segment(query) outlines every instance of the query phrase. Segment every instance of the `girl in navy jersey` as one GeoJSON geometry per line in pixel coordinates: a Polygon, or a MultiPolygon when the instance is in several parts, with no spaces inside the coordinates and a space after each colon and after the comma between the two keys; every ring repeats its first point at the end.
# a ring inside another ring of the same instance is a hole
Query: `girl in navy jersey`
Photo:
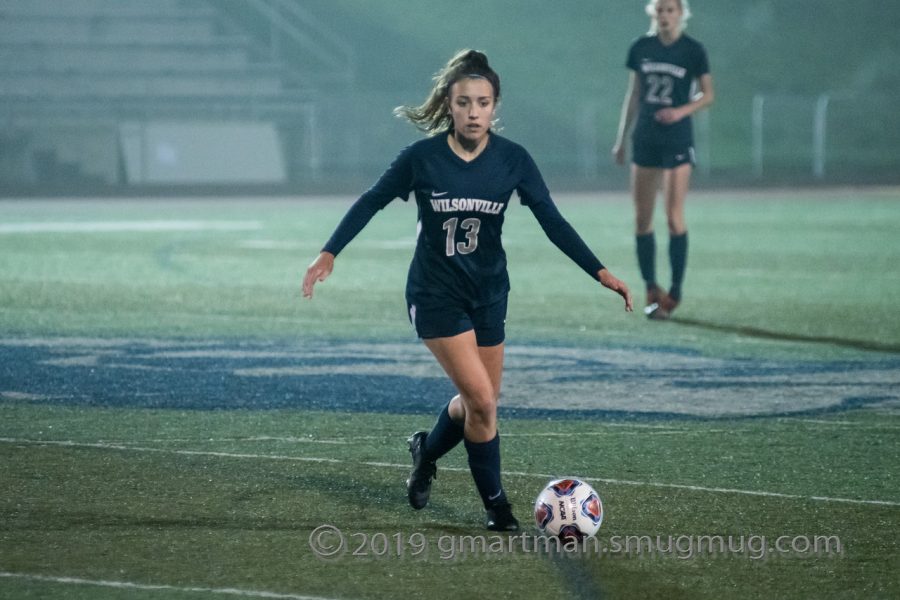
{"type": "Polygon", "coordinates": [[[472,474],[487,513],[487,528],[499,531],[514,531],[519,527],[501,484],[497,407],[502,375],[509,277],[500,233],[513,191],[533,213],[550,239],[591,277],[623,297],[627,311],[633,308],[628,286],[611,274],[599,261],[557,209],[533,160],[525,149],[491,131],[500,92],[500,81],[484,54],[471,50],[458,52],[435,77],[430,97],[419,107],[399,107],[396,111],[430,136],[405,148],[372,188],[355,202],[307,271],[303,283],[303,295],[311,299],[314,285],[330,275],[337,255],[379,210],[398,197],[407,200],[412,192],[417,205],[417,243],[407,278],[406,297],[409,317],[418,334],[452,380],[459,393],[443,408],[431,432],[415,432],[408,441],[414,467],[407,482],[408,501],[417,510],[427,505],[437,460],[463,441],[472,474]]]}
{"type": "Polygon", "coordinates": [[[693,137],[690,114],[713,103],[714,92],[705,49],[700,43],[683,33],[684,24],[690,15],[687,0],[651,0],[645,8],[651,19],[651,32],[632,43],[626,64],[631,73],[620,120],[617,139],[612,151],[617,163],[625,163],[625,139],[633,124],[631,185],[636,213],[636,243],[639,266],[647,289],[646,315],[654,319],[667,319],[680,302],[687,257],[687,229],[684,214],[684,205],[694,161],[693,137]],[[669,255],[673,282],[668,292],[656,284],[656,245],[652,222],[656,196],[661,186],[663,191],[669,232],[669,255]],[[693,96],[695,84],[699,84],[699,94],[693,96]]]}

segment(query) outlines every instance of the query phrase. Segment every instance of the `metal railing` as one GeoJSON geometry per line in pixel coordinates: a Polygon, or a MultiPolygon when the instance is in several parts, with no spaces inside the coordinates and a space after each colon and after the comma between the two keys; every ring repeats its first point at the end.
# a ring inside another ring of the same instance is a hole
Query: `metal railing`
{"type": "Polygon", "coordinates": [[[335,83],[351,84],[355,75],[355,55],[352,46],[298,3],[287,0],[247,0],[247,4],[267,20],[269,31],[269,48],[271,60],[289,67],[297,62],[294,56],[302,57],[304,61],[313,58],[323,65],[328,76],[335,83]],[[297,54],[291,53],[292,49],[300,50],[297,54]]]}

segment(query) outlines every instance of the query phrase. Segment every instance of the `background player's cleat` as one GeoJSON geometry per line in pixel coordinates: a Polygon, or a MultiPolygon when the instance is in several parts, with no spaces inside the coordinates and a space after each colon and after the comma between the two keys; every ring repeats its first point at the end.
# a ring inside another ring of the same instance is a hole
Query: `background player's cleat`
{"type": "Polygon", "coordinates": [[[512,513],[511,506],[509,503],[500,503],[487,510],[486,517],[486,526],[488,530],[511,532],[518,531],[519,527],[519,523],[512,513]]]}
{"type": "Polygon", "coordinates": [[[653,285],[647,289],[647,297],[646,306],[649,307],[654,304],[660,304],[663,299],[667,296],[666,292],[662,288],[657,285],[653,285]]]}
{"type": "Polygon", "coordinates": [[[647,290],[647,303],[643,311],[647,317],[654,320],[666,320],[670,318],[672,312],[678,304],[678,301],[672,299],[670,295],[663,289],[656,285],[654,285],[647,290]]]}
{"type": "Polygon", "coordinates": [[[660,303],[663,310],[670,316],[675,310],[679,304],[680,300],[674,298],[671,294],[666,294],[660,303]]]}
{"type": "Polygon", "coordinates": [[[660,312],[661,308],[659,302],[655,302],[647,305],[644,309],[644,313],[648,318],[653,319],[659,319],[658,313],[660,312]]]}
{"type": "MultiPolygon", "coordinates": [[[[653,319],[660,319],[659,312],[663,304],[664,299],[668,297],[665,291],[657,285],[653,285],[647,289],[647,298],[644,312],[647,317],[653,319]]],[[[661,318],[668,318],[667,314],[666,316],[661,318]]]]}
{"type": "Polygon", "coordinates": [[[669,311],[665,309],[662,303],[655,303],[643,309],[647,317],[652,320],[668,320],[672,314],[669,311]]]}
{"type": "Polygon", "coordinates": [[[425,459],[425,441],[428,434],[424,431],[420,431],[413,434],[408,440],[409,450],[412,456],[413,468],[407,481],[407,489],[409,502],[412,507],[417,510],[424,508],[427,504],[430,494],[432,479],[436,477],[436,463],[425,459]]]}

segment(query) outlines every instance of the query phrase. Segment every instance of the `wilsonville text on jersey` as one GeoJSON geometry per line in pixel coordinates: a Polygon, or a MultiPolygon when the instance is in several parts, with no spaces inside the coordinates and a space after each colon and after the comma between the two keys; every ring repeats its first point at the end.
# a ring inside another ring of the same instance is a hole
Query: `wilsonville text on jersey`
{"type": "Polygon", "coordinates": [[[645,59],[641,62],[640,66],[642,73],[666,73],[678,78],[683,79],[688,70],[684,67],[662,62],[650,62],[645,59]]]}
{"type": "Polygon", "coordinates": [[[441,199],[432,198],[430,202],[435,212],[456,212],[463,211],[478,212],[490,214],[500,214],[504,207],[503,203],[479,199],[463,198],[455,198],[441,199]]]}

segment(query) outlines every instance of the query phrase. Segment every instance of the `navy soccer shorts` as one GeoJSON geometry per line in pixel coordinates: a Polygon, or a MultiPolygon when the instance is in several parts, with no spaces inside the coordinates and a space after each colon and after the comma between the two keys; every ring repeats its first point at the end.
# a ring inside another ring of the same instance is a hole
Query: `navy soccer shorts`
{"type": "Polygon", "coordinates": [[[693,146],[672,146],[657,144],[641,140],[633,140],[632,162],[640,167],[670,169],[686,164],[696,165],[695,155],[693,146]]]}
{"type": "Polygon", "coordinates": [[[502,298],[488,305],[476,307],[468,307],[450,303],[446,306],[437,308],[424,308],[408,302],[408,315],[420,339],[428,339],[454,336],[474,329],[478,346],[497,346],[505,341],[505,325],[508,295],[504,295],[502,298]]]}

